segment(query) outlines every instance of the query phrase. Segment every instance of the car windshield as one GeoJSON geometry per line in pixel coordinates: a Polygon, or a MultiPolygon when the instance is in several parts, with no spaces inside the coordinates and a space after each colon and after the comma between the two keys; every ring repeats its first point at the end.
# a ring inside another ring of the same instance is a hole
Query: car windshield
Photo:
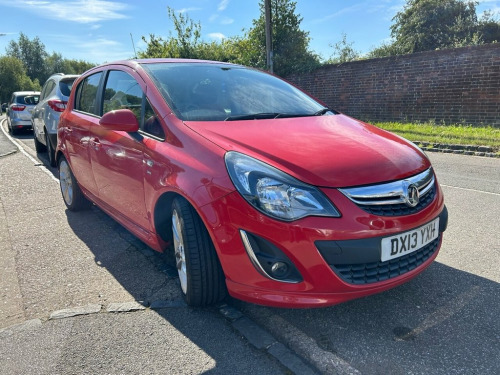
{"type": "Polygon", "coordinates": [[[153,80],[172,110],[181,120],[190,121],[221,121],[262,119],[273,118],[307,116],[325,114],[325,107],[293,86],[273,76],[254,69],[233,65],[206,63],[154,63],[142,65],[153,80]]]}

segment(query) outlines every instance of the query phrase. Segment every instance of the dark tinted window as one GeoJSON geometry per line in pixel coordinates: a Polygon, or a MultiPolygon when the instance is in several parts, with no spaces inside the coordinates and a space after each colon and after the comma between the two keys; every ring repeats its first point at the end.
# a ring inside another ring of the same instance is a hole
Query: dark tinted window
{"type": "Polygon", "coordinates": [[[41,98],[42,100],[49,96],[51,96],[50,95],[56,84],[55,83],[53,80],[49,80],[44,86],[44,87],[41,94],[41,98]]]}
{"type": "Polygon", "coordinates": [[[158,118],[151,105],[146,98],[145,108],[144,123],[142,127],[142,130],[147,133],[161,139],[165,139],[165,134],[158,118]]]}
{"type": "Polygon", "coordinates": [[[65,79],[60,81],[59,84],[59,88],[63,96],[69,96],[71,91],[72,86],[76,78],[73,78],[69,79],[65,79]]]}
{"type": "Polygon", "coordinates": [[[106,82],[104,96],[103,109],[103,113],[119,109],[130,109],[136,116],[139,124],[141,121],[141,110],[143,94],[142,89],[134,78],[127,73],[122,71],[110,71],[106,82]]]}
{"type": "Polygon", "coordinates": [[[28,105],[35,105],[38,103],[39,99],[39,95],[19,95],[15,97],[15,101],[17,104],[28,105]]]}
{"type": "Polygon", "coordinates": [[[271,75],[256,70],[234,65],[193,63],[158,63],[143,65],[155,82],[167,102],[176,115],[183,120],[195,120],[206,121],[223,120],[229,117],[243,116],[257,114],[277,114],[290,116],[297,115],[312,115],[324,108],[321,104],[291,85],[271,75]]]}
{"type": "Polygon", "coordinates": [[[99,109],[97,103],[97,94],[99,83],[103,72],[99,72],[84,79],[80,84],[78,88],[77,101],[75,109],[92,114],[99,115],[99,109]]]}

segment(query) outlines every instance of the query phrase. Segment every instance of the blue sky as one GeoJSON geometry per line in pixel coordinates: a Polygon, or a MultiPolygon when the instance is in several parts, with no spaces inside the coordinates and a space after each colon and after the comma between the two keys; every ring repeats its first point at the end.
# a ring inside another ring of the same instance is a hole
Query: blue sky
{"type": "MultiPolygon", "coordinates": [[[[21,31],[31,39],[38,36],[49,53],[60,52],[65,58],[86,60],[95,64],[134,57],[132,38],[137,51],[145,49],[145,44],[140,38],[151,34],[167,37],[173,28],[167,14],[167,7],[186,13],[194,20],[201,22],[203,38],[208,41],[242,34],[242,30],[251,28],[253,19],[259,16],[259,0],[146,0],[138,1],[88,0],[0,0],[0,55],[4,55],[6,47],[10,40],[17,40],[21,31]]],[[[310,48],[324,58],[329,58],[333,52],[331,45],[339,41],[343,32],[349,41],[354,43],[353,47],[363,54],[390,38],[390,26],[394,15],[403,8],[406,0],[296,0],[298,13],[303,17],[300,29],[310,32],[310,48]]],[[[479,0],[478,14],[489,8],[500,18],[500,0],[479,0]]]]}

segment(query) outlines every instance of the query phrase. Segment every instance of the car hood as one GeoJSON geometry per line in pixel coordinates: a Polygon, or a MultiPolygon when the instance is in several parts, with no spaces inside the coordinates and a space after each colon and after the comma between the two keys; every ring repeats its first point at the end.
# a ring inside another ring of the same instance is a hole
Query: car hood
{"type": "Polygon", "coordinates": [[[226,150],[237,151],[261,160],[287,173],[308,184],[325,187],[345,187],[363,185],[402,179],[422,171],[429,167],[430,163],[425,154],[413,144],[391,133],[341,114],[341,115],[258,120],[215,122],[186,122],[187,126],[226,150]]]}

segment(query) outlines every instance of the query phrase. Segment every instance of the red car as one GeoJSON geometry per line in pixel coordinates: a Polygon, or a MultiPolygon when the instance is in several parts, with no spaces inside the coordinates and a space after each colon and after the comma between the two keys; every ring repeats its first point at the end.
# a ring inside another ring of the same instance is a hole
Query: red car
{"type": "Polygon", "coordinates": [[[59,121],[57,155],[62,195],[69,210],[83,209],[93,202],[154,249],[161,252],[174,251],[182,290],[188,305],[201,306],[217,303],[228,294],[239,299],[265,305],[288,307],[326,306],[384,291],[408,281],[424,270],[437,256],[448,221],[442,192],[428,158],[417,146],[397,136],[329,109],[300,90],[276,77],[254,69],[226,63],[190,60],[153,59],[116,62],[91,69],[75,81],[67,107],[59,121]]]}

